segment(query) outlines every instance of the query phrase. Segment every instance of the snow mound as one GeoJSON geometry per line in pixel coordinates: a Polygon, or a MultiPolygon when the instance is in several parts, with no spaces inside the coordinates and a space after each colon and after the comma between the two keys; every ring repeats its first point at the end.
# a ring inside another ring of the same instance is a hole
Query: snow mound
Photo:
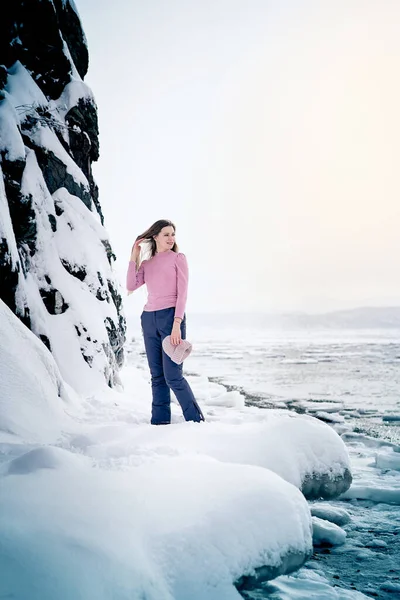
{"type": "Polygon", "coordinates": [[[43,443],[54,442],[60,435],[62,424],[66,419],[65,409],[72,404],[72,397],[62,380],[59,370],[51,354],[41,341],[28,329],[20,321],[0,299],[0,319],[2,340],[0,346],[0,436],[1,442],[23,440],[28,443],[36,442],[43,443]]]}
{"type": "Polygon", "coordinates": [[[89,452],[93,457],[100,458],[111,455],[116,459],[125,457],[127,453],[132,455],[160,451],[178,454],[204,454],[225,462],[260,466],[276,473],[284,479],[299,488],[308,499],[336,497],[349,488],[352,480],[347,449],[338,434],[327,425],[312,417],[281,411],[261,410],[254,421],[254,413],[242,411],[243,420],[236,424],[216,421],[202,423],[200,426],[190,426],[182,427],[178,423],[162,429],[145,427],[137,428],[134,432],[117,429],[106,443],[103,438],[97,444],[95,436],[89,452]]]}
{"type": "Polygon", "coordinates": [[[74,469],[80,466],[80,463],[75,455],[66,452],[58,447],[39,447],[27,452],[12,460],[7,464],[2,467],[3,473],[10,475],[17,474],[23,475],[33,473],[41,469],[54,469],[61,468],[74,469]]]}
{"type": "Polygon", "coordinates": [[[83,461],[79,469],[68,470],[62,467],[69,464],[68,452],[60,450],[55,453],[21,457],[7,466],[8,475],[0,476],[0,559],[6,568],[0,582],[0,597],[7,597],[11,592],[16,600],[69,600],[78,597],[82,600],[136,599],[157,600],[241,600],[235,586],[251,586],[252,582],[291,570],[304,562],[312,552],[311,522],[307,503],[299,491],[276,475],[261,468],[221,463],[211,458],[199,456],[164,458],[153,463],[120,471],[91,468],[79,454],[71,458],[76,462],[83,461]],[[32,464],[52,467],[13,472],[11,466],[32,464]]]}
{"type": "Polygon", "coordinates": [[[21,109],[21,121],[24,117],[23,109],[32,105],[36,106],[40,105],[45,106],[48,102],[46,97],[29,73],[18,59],[8,70],[8,76],[6,90],[9,95],[9,99],[15,108],[21,109]]]}
{"type": "Polygon", "coordinates": [[[0,485],[0,564],[5,575],[0,578],[0,597],[12,596],[17,600],[93,600],[124,599],[169,600],[240,600],[240,591],[252,589],[263,582],[298,569],[312,553],[312,522],[309,508],[301,490],[309,479],[344,482],[348,456],[341,439],[331,428],[314,418],[277,411],[237,408],[238,399],[215,408],[228,419],[197,424],[178,421],[167,427],[149,426],[150,390],[140,370],[132,369],[125,394],[104,386],[76,402],[48,349],[1,303],[0,320],[4,337],[0,358],[1,370],[0,485]]]}

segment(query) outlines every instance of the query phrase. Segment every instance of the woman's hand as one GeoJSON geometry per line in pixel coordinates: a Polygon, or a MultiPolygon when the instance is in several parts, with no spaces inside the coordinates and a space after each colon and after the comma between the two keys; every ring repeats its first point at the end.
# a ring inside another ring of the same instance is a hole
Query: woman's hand
{"type": "Polygon", "coordinates": [[[139,239],[137,240],[136,240],[132,248],[131,255],[131,261],[137,261],[135,260],[139,257],[141,248],[140,247],[140,243],[144,241],[143,239],[139,239]]]}
{"type": "Polygon", "coordinates": [[[178,321],[174,321],[174,323],[171,334],[171,341],[172,345],[179,345],[181,341],[181,333],[180,324],[178,321]]]}

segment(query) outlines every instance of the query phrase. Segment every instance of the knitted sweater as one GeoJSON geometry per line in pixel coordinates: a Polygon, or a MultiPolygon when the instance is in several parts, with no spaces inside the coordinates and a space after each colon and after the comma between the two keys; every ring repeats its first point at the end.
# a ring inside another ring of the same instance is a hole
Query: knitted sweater
{"type": "Polygon", "coordinates": [[[129,261],[126,283],[127,291],[134,291],[146,283],[148,294],[148,298],[143,310],[146,311],[153,311],[171,307],[175,307],[175,311],[174,316],[183,319],[187,299],[188,281],[188,267],[186,257],[183,253],[176,253],[170,249],[166,251],[157,253],[150,259],[142,262],[137,272],[135,261],[129,261]]]}

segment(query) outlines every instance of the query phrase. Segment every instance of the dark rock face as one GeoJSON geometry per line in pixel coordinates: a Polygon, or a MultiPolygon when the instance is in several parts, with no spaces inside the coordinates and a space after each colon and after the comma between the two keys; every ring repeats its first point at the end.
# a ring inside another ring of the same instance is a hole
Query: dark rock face
{"type": "Polygon", "coordinates": [[[7,0],[2,7],[0,25],[0,61],[8,68],[18,60],[32,73],[33,78],[48,98],[56,99],[60,96],[65,86],[69,83],[72,70],[71,63],[63,50],[64,40],[67,45],[77,70],[83,79],[88,69],[88,52],[84,33],[78,16],[69,0],[7,0]]]}
{"type": "Polygon", "coordinates": [[[322,498],[327,500],[336,498],[349,489],[352,482],[352,473],[347,469],[345,469],[342,476],[338,476],[334,477],[329,474],[313,474],[306,477],[302,483],[301,491],[308,500],[314,500],[322,498]]]}
{"type": "Polygon", "coordinates": [[[88,69],[88,52],[85,35],[73,0],[6,0],[0,11],[0,297],[10,308],[43,342],[51,351],[72,341],[68,331],[73,331],[85,366],[98,371],[112,388],[118,381],[118,369],[122,365],[126,326],[119,287],[111,270],[115,257],[105,230],[98,189],[92,174],[92,163],[99,159],[99,134],[96,105],[92,93],[83,81],[88,69]],[[52,319],[66,318],[59,331],[52,319]]]}
{"type": "Polygon", "coordinates": [[[72,58],[82,80],[88,72],[89,59],[88,50],[85,36],[78,16],[70,1],[54,0],[57,14],[60,15],[59,22],[61,33],[69,48],[72,58]]]}

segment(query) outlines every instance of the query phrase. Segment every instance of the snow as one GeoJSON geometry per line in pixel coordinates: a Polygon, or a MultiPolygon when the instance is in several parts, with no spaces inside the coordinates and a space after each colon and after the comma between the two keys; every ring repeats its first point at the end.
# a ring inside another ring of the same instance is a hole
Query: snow
{"type": "MultiPolygon", "coordinates": [[[[11,267],[19,272],[18,285],[15,294],[16,305],[21,312],[29,313],[32,331],[38,336],[46,336],[63,378],[77,391],[84,394],[101,387],[105,380],[118,386],[117,362],[104,324],[114,325],[117,331],[115,344],[123,345],[123,310],[117,312],[112,293],[121,294],[121,289],[109,263],[104,245],[109,242],[107,233],[101,225],[101,218],[92,202],[90,211],[80,199],[68,193],[63,187],[51,195],[33,150],[24,145],[21,134],[21,126],[25,135],[36,145],[53,154],[63,163],[68,174],[90,195],[90,188],[87,178],[65,149],[60,134],[68,141],[68,128],[65,121],[65,113],[82,97],[94,103],[93,95],[71,63],[72,76],[60,99],[49,102],[26,68],[18,61],[9,68],[4,97],[0,103],[0,151],[5,151],[8,160],[22,159],[25,163],[21,186],[21,194],[31,201],[36,226],[35,251],[28,252],[28,247],[20,248],[22,263],[19,256],[2,178],[0,190],[0,236],[7,241],[11,267]],[[68,273],[66,262],[86,273],[84,283],[68,273]],[[50,314],[45,305],[46,293],[52,294],[50,311],[59,314],[50,314]],[[55,201],[64,212],[56,217],[55,201]]],[[[68,47],[64,42],[65,55],[70,58],[68,47]]],[[[74,11],[76,6],[71,1],[70,5],[74,11]]]]}
{"type": "MultiPolygon", "coordinates": [[[[293,568],[293,556],[300,565],[312,553],[312,525],[309,507],[300,491],[305,478],[340,477],[349,466],[347,452],[339,436],[328,426],[312,417],[243,406],[241,394],[229,394],[223,386],[209,382],[206,377],[193,378],[207,400],[205,423],[184,423],[179,406],[172,404],[173,424],[163,428],[149,425],[151,394],[148,375],[129,363],[120,375],[125,389],[113,390],[93,379],[84,391],[82,380],[87,374],[67,355],[78,338],[64,331],[72,331],[68,312],[53,318],[65,346],[64,355],[56,344],[55,355],[79,390],[70,388],[46,347],[3,304],[0,319],[6,342],[1,347],[0,391],[2,422],[0,446],[0,559],[6,566],[5,577],[0,578],[0,597],[12,593],[17,600],[83,599],[130,599],[201,600],[241,600],[235,582],[279,575],[293,568]]],[[[81,202],[76,212],[75,199],[62,189],[56,197],[64,209],[56,235],[44,239],[39,251],[61,256],[64,242],[63,219],[72,223],[76,235],[89,234],[84,252],[99,252],[102,228],[81,202]],[[51,247],[55,239],[57,252],[51,247]]],[[[92,310],[77,279],[73,290],[61,289],[74,312],[87,305],[92,310]]],[[[337,530],[324,522],[324,535],[338,536],[337,530]]],[[[51,278],[59,284],[56,266],[49,260],[51,278]]],[[[93,256],[75,254],[73,258],[93,264],[93,256]]]]}
{"type": "Polygon", "coordinates": [[[312,516],[318,517],[325,520],[340,526],[344,525],[349,523],[351,519],[350,514],[344,509],[324,504],[316,503],[311,505],[311,512],[312,516]]]}
{"type": "MultiPolygon", "coordinates": [[[[279,569],[294,554],[304,561],[312,551],[311,515],[305,499],[297,488],[266,468],[249,464],[219,460],[204,452],[173,453],[162,435],[168,429],[183,439],[196,436],[203,430],[209,445],[217,447],[219,434],[225,429],[222,423],[199,424],[179,422],[167,428],[156,428],[143,421],[145,412],[137,411],[137,420],[124,420],[126,410],[132,412],[132,399],[105,386],[92,398],[80,398],[64,383],[51,353],[15,316],[4,304],[0,303],[0,318],[3,337],[0,352],[0,393],[2,418],[0,438],[0,561],[7,566],[0,581],[0,596],[11,594],[18,600],[72,599],[78,597],[82,599],[135,598],[187,600],[188,589],[192,599],[238,600],[240,596],[233,584],[243,576],[255,577],[259,568],[279,569]],[[97,422],[92,419],[91,409],[97,413],[97,422]],[[131,436],[137,445],[128,446],[131,436]]],[[[139,394],[147,388],[137,372],[132,382],[139,394]]],[[[240,434],[238,425],[231,429],[240,434]]]]}
{"type": "Polygon", "coordinates": [[[0,537],[13,540],[12,552],[7,554],[10,565],[6,579],[0,583],[0,592],[4,594],[21,586],[17,598],[42,599],[55,598],[109,599],[112,589],[112,597],[184,600],[190,598],[228,599],[241,598],[232,585],[240,576],[266,564],[277,565],[287,550],[311,553],[311,538],[307,506],[298,491],[275,475],[262,469],[236,465],[225,465],[206,457],[167,458],[124,472],[92,469],[84,458],[74,455],[77,466],[72,464],[68,455],[55,466],[11,476],[3,477],[0,495],[0,537]],[[19,561],[26,570],[25,585],[21,580],[19,561]]]}
{"type": "MultiPolygon", "coordinates": [[[[136,355],[121,373],[124,392],[90,384],[77,402],[60,399],[56,382],[48,395],[49,406],[38,412],[39,423],[19,397],[12,408],[18,410],[14,434],[0,432],[0,541],[0,553],[7,577],[0,584],[0,596],[15,592],[16,599],[84,598],[141,598],[232,598],[241,599],[233,583],[246,575],[256,577],[273,569],[274,556],[281,568],[297,547],[303,560],[309,553],[311,515],[299,491],[304,477],[343,473],[347,454],[342,455],[342,443],[333,429],[311,417],[243,406],[243,394],[227,392],[223,385],[209,381],[206,376],[187,375],[207,417],[206,424],[185,423],[175,401],[172,408],[173,424],[163,429],[149,426],[151,394],[148,374],[136,355]],[[30,579],[32,594],[23,585],[30,579]],[[41,429],[46,422],[50,432],[41,429]]],[[[315,543],[335,544],[330,553],[358,562],[368,571],[374,563],[379,571],[391,550],[392,538],[383,516],[397,505],[375,504],[373,511],[362,509],[367,501],[359,501],[363,522],[357,515],[359,489],[399,490],[399,471],[395,469],[398,446],[362,435],[345,433],[357,468],[353,487],[335,503],[349,510],[321,502],[311,504],[315,543]],[[345,531],[330,524],[344,525],[345,531]]],[[[310,561],[292,577],[282,576],[267,584],[271,598],[287,600],[317,598],[356,600],[367,597],[360,593],[332,586],[322,574],[322,561],[310,561]]],[[[75,199],[63,192],[58,200],[65,211],[59,239],[54,235],[61,256],[67,228],[75,199]]],[[[22,374],[21,351],[15,353],[21,380],[38,384],[29,373],[30,342],[23,341],[24,351],[28,358],[22,374]]],[[[358,574],[355,585],[363,590],[376,589],[389,577],[384,573],[370,585],[358,574]]],[[[102,235],[101,227],[94,218],[89,228],[93,233],[89,246],[102,235]]],[[[40,380],[46,379],[46,373],[32,365],[40,380]]],[[[67,361],[70,341],[65,338],[66,355],[58,360],[67,361]]],[[[78,255],[73,259],[90,261],[90,255],[78,255]]],[[[85,211],[76,218],[85,221],[85,211]]],[[[396,513],[391,512],[392,519],[394,530],[396,513]]],[[[51,355],[40,345],[47,358],[51,355]]]]}
{"type": "Polygon", "coordinates": [[[86,99],[95,104],[94,96],[90,88],[81,80],[76,71],[76,75],[69,84],[66,85],[60,97],[56,102],[57,106],[66,114],[72,107],[77,105],[80,99],[86,99]]]}
{"type": "Polygon", "coordinates": [[[13,269],[15,270],[19,261],[18,251],[13,230],[9,208],[5,190],[2,168],[0,163],[0,239],[3,238],[7,240],[10,257],[10,262],[13,269]]]}
{"type": "Polygon", "coordinates": [[[36,145],[44,148],[48,151],[52,152],[66,167],[67,172],[72,176],[77,183],[82,185],[89,194],[90,189],[88,180],[82,171],[77,165],[62,145],[56,134],[49,127],[39,124],[37,128],[30,133],[30,137],[36,145]]]}
{"type": "Polygon", "coordinates": [[[18,128],[19,118],[16,110],[11,103],[9,94],[5,93],[4,99],[0,99],[0,152],[3,152],[7,160],[12,161],[24,159],[25,155],[25,149],[21,134],[18,128]]]}
{"type": "Polygon", "coordinates": [[[310,412],[321,413],[335,413],[343,408],[343,404],[335,402],[317,402],[319,403],[311,402],[301,402],[301,406],[305,408],[310,412]]]}
{"type": "MultiPolygon", "coordinates": [[[[6,98],[0,105],[0,149],[7,148],[11,160],[25,157],[24,145],[17,124],[23,122],[27,115],[38,117],[36,110],[40,105],[50,111],[52,119],[65,138],[68,139],[65,115],[81,97],[88,98],[94,102],[92,93],[89,88],[80,78],[77,72],[71,82],[65,87],[62,95],[59,100],[49,102],[27,70],[18,60],[8,71],[8,76],[6,88],[6,98]]],[[[89,184],[86,177],[66,151],[55,133],[49,125],[37,121],[37,125],[29,133],[29,137],[38,145],[55,154],[65,165],[67,170],[78,183],[83,185],[89,191],[89,184]]]]}
{"type": "Polygon", "coordinates": [[[328,545],[331,546],[343,545],[346,540],[346,532],[342,528],[335,524],[315,516],[312,517],[313,529],[313,542],[314,546],[328,545]]]}
{"type": "MultiPolygon", "coordinates": [[[[122,292],[109,264],[103,242],[108,242],[108,236],[93,205],[90,210],[76,197],[61,188],[52,195],[48,189],[34,151],[24,146],[19,128],[29,114],[35,124],[24,132],[35,144],[52,153],[60,160],[74,180],[90,194],[89,181],[63,146],[54,130],[55,126],[67,140],[68,131],[65,121],[65,113],[81,96],[95,101],[89,89],[82,81],[74,67],[71,83],[66,86],[61,100],[48,101],[25,67],[18,61],[9,69],[5,97],[0,106],[0,149],[7,149],[9,159],[23,158],[26,162],[21,185],[21,194],[31,198],[37,227],[34,254],[28,258],[27,273],[21,273],[15,295],[18,308],[29,310],[32,330],[37,336],[46,335],[49,339],[52,351],[63,377],[77,392],[85,394],[102,386],[105,380],[113,379],[114,384],[118,385],[118,376],[115,372],[114,359],[104,322],[112,322],[117,328],[122,312],[118,313],[110,295],[109,281],[118,293],[122,292]],[[40,295],[49,290],[68,306],[63,314],[49,314],[40,295]],[[84,283],[67,272],[60,259],[86,272],[84,283]],[[43,120],[39,106],[50,112],[51,118],[43,120]],[[65,212],[56,219],[55,202],[65,212]],[[57,230],[53,231],[49,217],[57,224],[57,230]],[[82,353],[91,361],[91,368],[84,359],[82,353]],[[102,300],[97,299],[100,292],[102,300]]],[[[0,235],[7,239],[13,269],[20,268],[20,263],[3,183],[0,184],[0,235]]],[[[68,47],[64,44],[64,49],[69,57],[68,47]]]]}
{"type": "Polygon", "coordinates": [[[366,447],[379,449],[384,448],[392,448],[397,451],[398,447],[397,444],[384,439],[375,438],[364,434],[352,432],[346,432],[340,437],[346,442],[348,446],[358,447],[361,448],[366,447]]]}
{"type": "MultiPolygon", "coordinates": [[[[290,406],[300,406],[312,399],[310,406],[318,410],[323,401],[327,406],[341,402],[337,409],[347,418],[345,425],[334,425],[334,429],[341,432],[349,447],[355,484],[384,487],[387,481],[394,489],[399,483],[399,471],[377,468],[375,454],[396,454],[399,442],[399,427],[380,424],[380,416],[390,407],[391,412],[398,413],[398,382],[397,371],[386,366],[387,359],[398,354],[398,332],[379,332],[374,340],[375,364],[371,364],[369,338],[364,331],[357,335],[346,333],[346,342],[326,341],[325,332],[319,333],[317,342],[310,340],[310,331],[304,331],[292,341],[290,332],[282,332],[283,340],[276,341],[273,333],[256,327],[243,339],[242,330],[238,333],[232,320],[232,330],[222,332],[216,321],[211,331],[203,332],[201,328],[195,329],[197,314],[190,317],[190,336],[195,345],[195,353],[190,356],[190,373],[210,373],[220,384],[212,384],[212,392],[216,394],[214,386],[228,385],[238,387],[246,397],[247,401],[272,406],[283,398],[297,401],[290,406]],[[336,354],[344,359],[335,366],[327,363],[314,372],[312,367],[302,369],[299,375],[298,365],[282,368],[269,356],[303,354],[297,350],[299,346],[309,353],[319,350],[327,355],[336,354]],[[258,365],[256,360],[246,360],[246,354],[262,353],[262,362],[258,365]],[[363,432],[374,431],[373,436],[345,431],[357,426],[363,432]],[[226,357],[219,360],[220,348],[226,357]],[[241,350],[242,359],[233,358],[241,350]],[[386,441],[374,436],[385,435],[386,441]]],[[[295,575],[270,582],[257,592],[246,594],[246,600],[254,600],[268,596],[272,598],[321,598],[364,597],[360,594],[340,589],[354,585],[368,597],[373,594],[389,600],[389,596],[380,591],[380,585],[398,570],[398,505],[346,498],[318,504],[325,507],[340,508],[351,515],[351,521],[343,527],[348,534],[344,545],[332,547],[329,551],[316,549],[316,560],[311,560],[295,575]],[[304,578],[305,572],[314,567],[330,579],[317,583],[304,578]],[[283,579],[287,582],[288,593],[284,595],[276,591],[277,584],[283,579]],[[386,547],[380,545],[372,549],[373,539],[386,542],[386,547]]],[[[243,421],[243,413],[211,406],[206,407],[208,419],[222,420],[239,426],[243,421]]],[[[140,331],[134,345],[136,363],[145,371],[145,356],[141,355],[140,331]]],[[[198,378],[192,377],[191,384],[198,378]]]]}
{"type": "Polygon", "coordinates": [[[400,471],[400,452],[396,452],[392,449],[387,452],[380,452],[375,455],[375,464],[377,468],[384,469],[388,469],[400,471]]]}
{"type": "Polygon", "coordinates": [[[78,103],[79,99],[83,98],[89,100],[95,104],[93,93],[87,84],[82,81],[77,71],[66,43],[64,41],[64,52],[71,63],[72,71],[71,81],[66,85],[59,99],[49,101],[23,65],[17,60],[13,66],[8,69],[8,75],[7,84],[5,90],[9,93],[7,97],[12,104],[14,108],[17,108],[20,116],[20,122],[24,119],[27,111],[38,106],[47,107],[51,112],[54,118],[59,120],[61,125],[65,125],[63,118],[68,111],[78,103]]]}
{"type": "Polygon", "coordinates": [[[198,398],[203,400],[206,405],[231,407],[241,409],[239,408],[244,408],[245,402],[245,397],[238,391],[225,391],[216,395],[212,396],[211,390],[209,393],[204,393],[205,390],[203,388],[203,395],[198,393],[198,398]]]}
{"type": "Polygon", "coordinates": [[[45,96],[39,87],[33,79],[25,67],[17,60],[8,70],[8,75],[7,84],[5,88],[9,95],[10,99],[13,103],[14,107],[23,107],[31,105],[36,105],[46,106],[48,102],[45,96]]]}
{"type": "Polygon", "coordinates": [[[312,599],[319,600],[368,600],[371,596],[367,596],[360,592],[331,586],[322,571],[303,570],[291,577],[285,576],[280,577],[268,586],[269,593],[268,597],[274,600],[308,600],[312,599]]]}
{"type": "Polygon", "coordinates": [[[33,151],[28,151],[26,166],[21,187],[24,194],[32,194],[38,233],[36,254],[31,258],[31,269],[22,283],[29,298],[33,331],[37,334],[46,332],[50,340],[53,354],[65,380],[79,392],[85,393],[102,385],[104,380],[104,371],[110,368],[109,359],[104,353],[102,344],[108,344],[108,336],[102,322],[108,317],[114,321],[118,320],[115,305],[106,301],[99,302],[95,294],[100,284],[97,273],[101,275],[105,283],[114,278],[101,240],[108,240],[108,235],[100,223],[96,214],[91,212],[78,198],[69,194],[65,188],[61,188],[51,196],[47,189],[33,151]],[[52,287],[60,292],[69,306],[68,310],[62,314],[52,315],[45,309],[39,292],[40,288],[46,287],[45,277],[50,278],[52,287]],[[60,260],[61,258],[86,269],[88,275],[83,282],[67,273],[60,260]],[[57,218],[57,231],[53,232],[47,215],[54,214],[54,201],[65,212],[57,218]],[[78,337],[75,326],[84,323],[92,340],[97,340],[96,346],[88,342],[85,336],[78,337]],[[93,356],[93,369],[84,360],[81,353],[81,347],[93,356]],[[95,269],[90,269],[88,265],[95,265],[95,269]]]}
{"type": "Polygon", "coordinates": [[[375,502],[383,502],[383,503],[400,505],[400,488],[399,484],[392,486],[388,484],[379,486],[380,485],[365,485],[354,483],[351,488],[341,495],[339,499],[356,499],[371,500],[375,502]]]}
{"type": "Polygon", "coordinates": [[[316,417],[326,422],[337,423],[344,423],[345,420],[343,416],[338,414],[332,414],[331,412],[323,411],[317,411],[314,413],[316,417]]]}
{"type": "Polygon", "coordinates": [[[99,288],[98,272],[106,285],[108,280],[115,281],[101,240],[108,241],[107,232],[99,222],[97,216],[93,213],[77,198],[71,195],[63,188],[53,194],[53,199],[64,212],[57,218],[58,227],[52,240],[55,245],[55,255],[66,260],[72,265],[83,266],[86,270],[85,282],[67,275],[59,260],[52,261],[50,256],[46,257],[47,270],[52,262],[51,276],[55,287],[61,291],[70,308],[68,312],[48,320],[49,329],[53,334],[54,354],[64,376],[75,389],[85,393],[102,385],[104,370],[107,366],[108,359],[102,350],[101,343],[108,344],[108,338],[102,322],[107,318],[117,321],[118,317],[115,305],[106,301],[99,302],[93,292],[99,288]],[[92,369],[80,357],[79,346],[90,349],[92,348],[83,337],[77,338],[74,323],[83,323],[93,339],[97,339],[97,349],[93,355],[92,369]],[[73,346],[78,350],[72,354],[70,351],[73,346]],[[95,270],[88,266],[95,265],[95,270]]]}
{"type": "Polygon", "coordinates": [[[61,430],[67,419],[65,409],[73,405],[73,392],[69,392],[50,353],[41,341],[19,321],[6,305],[0,299],[0,316],[2,339],[0,347],[0,442],[48,443],[55,442],[59,438],[61,430]]]}
{"type": "Polygon", "coordinates": [[[375,503],[383,503],[394,505],[400,505],[400,479],[399,468],[400,446],[394,443],[363,435],[346,433],[342,435],[349,440],[349,446],[356,456],[357,466],[357,473],[350,488],[340,496],[340,500],[368,500],[375,503]]]}
{"type": "MultiPolygon", "coordinates": [[[[342,441],[331,428],[311,417],[293,414],[286,411],[260,411],[244,410],[240,415],[241,419],[237,425],[218,421],[208,423],[206,427],[192,430],[172,426],[159,431],[154,429],[141,431],[133,438],[129,435],[124,440],[120,431],[115,432],[115,438],[111,438],[108,443],[112,450],[113,456],[123,455],[128,447],[134,455],[139,447],[154,451],[160,446],[175,454],[202,453],[227,462],[251,464],[270,469],[300,489],[307,478],[317,481],[319,476],[328,475],[331,480],[341,480],[345,470],[349,467],[347,451],[342,441]]],[[[104,442],[99,447],[93,439],[91,454],[100,457],[105,450],[104,442]]]]}
{"type": "MultiPolygon", "coordinates": [[[[65,120],[66,113],[82,98],[88,99],[95,105],[93,94],[90,89],[81,79],[73,64],[68,48],[64,41],[64,50],[73,67],[73,74],[70,83],[66,85],[59,99],[48,101],[25,67],[18,60],[8,71],[8,76],[6,88],[6,98],[0,105],[0,149],[7,148],[11,161],[25,156],[24,145],[16,123],[22,123],[28,114],[34,117],[38,117],[36,110],[39,106],[45,108],[50,112],[52,120],[63,136],[68,142],[68,130],[65,120]]],[[[38,121],[36,127],[29,132],[29,137],[38,145],[55,154],[65,165],[69,174],[74,178],[77,183],[83,185],[89,193],[89,184],[86,177],[65,149],[51,127],[38,121]]]]}

